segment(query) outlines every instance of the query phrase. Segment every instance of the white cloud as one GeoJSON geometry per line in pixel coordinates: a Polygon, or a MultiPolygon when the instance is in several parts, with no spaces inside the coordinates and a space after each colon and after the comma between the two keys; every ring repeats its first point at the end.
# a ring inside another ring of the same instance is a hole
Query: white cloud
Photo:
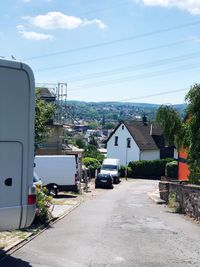
{"type": "Polygon", "coordinates": [[[141,3],[141,2],[145,4],[146,5],[150,6],[154,6],[171,7],[175,7],[180,9],[183,10],[190,12],[192,14],[200,14],[200,0],[136,0],[137,3],[141,3]]]}
{"type": "Polygon", "coordinates": [[[19,25],[16,27],[21,36],[26,39],[30,40],[34,40],[38,41],[43,40],[52,40],[53,38],[53,36],[48,34],[39,33],[31,31],[26,31],[24,26],[23,25],[19,25]]]}
{"type": "Polygon", "coordinates": [[[69,16],[64,14],[60,12],[49,12],[45,15],[39,15],[35,17],[24,17],[22,18],[28,20],[31,24],[40,28],[45,29],[51,30],[54,29],[67,29],[69,30],[77,28],[81,26],[84,26],[93,24],[100,28],[101,29],[105,29],[106,25],[100,20],[96,19],[90,20],[85,19],[83,20],[80,18],[73,16],[69,16]]]}

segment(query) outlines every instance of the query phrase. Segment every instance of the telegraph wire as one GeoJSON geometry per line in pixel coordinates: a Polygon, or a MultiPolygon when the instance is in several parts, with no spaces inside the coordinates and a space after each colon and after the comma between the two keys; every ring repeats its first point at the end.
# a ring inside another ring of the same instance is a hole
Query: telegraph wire
{"type": "Polygon", "coordinates": [[[131,65],[126,67],[113,69],[108,71],[98,72],[90,74],[84,76],[74,77],[72,79],[68,78],[69,82],[76,82],[98,78],[104,76],[108,76],[112,75],[125,73],[147,68],[151,68],[157,66],[161,66],[167,64],[169,64],[186,60],[198,57],[200,56],[200,51],[198,51],[198,52],[186,54],[180,56],[162,59],[161,60],[153,61],[135,65],[131,65]]]}
{"type": "Polygon", "coordinates": [[[182,40],[164,45],[157,46],[148,48],[141,49],[119,54],[114,55],[110,56],[102,57],[88,60],[80,61],[63,65],[56,66],[52,67],[48,67],[36,70],[34,71],[37,72],[41,72],[46,71],[59,69],[71,67],[73,66],[85,64],[92,63],[100,61],[106,61],[104,60],[114,59],[120,57],[128,56],[130,55],[142,53],[156,50],[164,48],[172,47],[189,41],[189,39],[185,39],[183,40],[182,40]]]}
{"type": "Polygon", "coordinates": [[[140,74],[138,75],[125,77],[111,80],[103,81],[102,81],[98,83],[85,84],[83,85],[79,88],[68,90],[71,91],[79,91],[96,87],[107,86],[105,85],[124,83],[131,81],[148,78],[154,77],[162,75],[167,75],[170,73],[174,73],[187,70],[189,69],[199,68],[200,66],[200,61],[199,63],[195,63],[193,64],[180,66],[178,67],[170,68],[159,71],[152,72],[144,74],[140,74]]]}
{"type": "Polygon", "coordinates": [[[41,55],[29,57],[30,58],[23,59],[23,61],[27,61],[39,59],[43,58],[50,57],[58,55],[67,54],[90,49],[95,48],[111,45],[118,43],[126,42],[132,40],[143,38],[156,35],[163,33],[169,32],[184,28],[195,26],[200,24],[200,21],[194,21],[196,22],[192,22],[178,25],[162,29],[148,32],[127,37],[118,39],[111,41],[104,42],[90,45],[82,47],[74,48],[72,49],[55,52],[41,55]]]}

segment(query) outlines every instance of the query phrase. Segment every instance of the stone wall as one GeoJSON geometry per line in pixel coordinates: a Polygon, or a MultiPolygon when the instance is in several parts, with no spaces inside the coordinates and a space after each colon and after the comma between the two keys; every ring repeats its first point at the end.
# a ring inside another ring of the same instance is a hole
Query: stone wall
{"type": "Polygon", "coordinates": [[[182,184],[175,182],[167,182],[161,181],[159,184],[160,198],[168,202],[169,196],[170,194],[175,193],[176,193],[176,199],[179,204],[181,212],[195,219],[200,221],[200,186],[186,184],[182,184]]]}

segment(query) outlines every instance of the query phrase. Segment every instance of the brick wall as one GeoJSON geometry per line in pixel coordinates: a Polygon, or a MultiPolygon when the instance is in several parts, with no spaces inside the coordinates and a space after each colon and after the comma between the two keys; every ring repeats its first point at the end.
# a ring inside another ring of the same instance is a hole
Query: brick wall
{"type": "Polygon", "coordinates": [[[159,184],[160,196],[160,198],[168,202],[169,195],[172,193],[176,193],[176,197],[178,204],[179,202],[180,210],[181,212],[195,219],[200,221],[200,186],[185,184],[176,183],[170,182],[162,182],[162,180],[159,184]]]}

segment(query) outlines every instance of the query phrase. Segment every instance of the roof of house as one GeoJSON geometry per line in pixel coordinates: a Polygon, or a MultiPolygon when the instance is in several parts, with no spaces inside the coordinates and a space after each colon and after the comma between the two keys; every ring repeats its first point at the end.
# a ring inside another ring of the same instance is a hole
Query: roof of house
{"type": "Polygon", "coordinates": [[[114,131],[108,139],[107,142],[116,131],[122,123],[123,124],[124,124],[128,130],[130,134],[131,135],[138,146],[140,150],[158,150],[159,148],[155,141],[152,135],[153,135],[160,136],[162,136],[162,132],[159,126],[156,126],[156,127],[152,124],[149,122],[143,123],[143,121],[124,121],[118,125],[114,131]],[[152,133],[152,134],[151,136],[151,131],[152,133]]]}
{"type": "Polygon", "coordinates": [[[43,100],[51,101],[55,101],[56,97],[57,96],[53,95],[49,89],[44,87],[37,88],[39,89],[40,98],[43,100]]]}

